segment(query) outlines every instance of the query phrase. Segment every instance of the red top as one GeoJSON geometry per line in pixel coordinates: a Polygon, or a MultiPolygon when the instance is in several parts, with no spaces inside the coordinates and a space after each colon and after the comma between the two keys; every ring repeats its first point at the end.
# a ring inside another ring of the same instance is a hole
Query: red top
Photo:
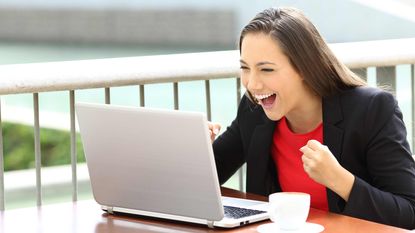
{"type": "Polygon", "coordinates": [[[287,192],[302,192],[309,193],[311,197],[311,207],[328,211],[328,204],[325,186],[321,185],[310,178],[304,170],[301,158],[302,153],[299,149],[305,145],[306,145],[309,140],[313,139],[322,143],[323,139],[323,130],[322,123],[314,130],[305,134],[296,134],[291,131],[288,126],[284,116],[277,124],[273,137],[273,143],[271,151],[273,159],[276,165],[278,178],[282,191],[287,192]]]}

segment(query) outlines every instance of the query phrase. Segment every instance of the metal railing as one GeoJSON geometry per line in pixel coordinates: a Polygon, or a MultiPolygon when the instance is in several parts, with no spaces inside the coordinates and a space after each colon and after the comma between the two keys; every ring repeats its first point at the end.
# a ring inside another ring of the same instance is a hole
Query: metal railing
{"type": "MultiPolygon", "coordinates": [[[[216,79],[235,78],[236,82],[237,103],[241,97],[241,85],[238,78],[239,72],[239,51],[221,51],[219,52],[212,52],[121,58],[57,62],[8,65],[0,65],[0,95],[6,95],[24,93],[33,93],[34,120],[36,179],[37,205],[42,205],[42,196],[41,167],[40,161],[41,153],[39,135],[39,93],[54,91],[68,91],[70,98],[70,115],[71,151],[72,181],[72,200],[77,201],[77,176],[75,114],[74,108],[75,100],[75,90],[97,88],[105,88],[105,103],[111,104],[110,87],[138,85],[140,95],[140,106],[145,106],[145,85],[157,83],[172,83],[174,103],[174,108],[179,109],[178,93],[179,94],[178,82],[205,80],[206,110],[209,121],[211,117],[210,88],[210,80],[216,79]]],[[[348,66],[364,77],[366,77],[368,67],[377,67],[379,79],[382,83],[386,83],[393,87],[396,77],[394,71],[396,65],[405,64],[411,64],[411,78],[413,87],[415,55],[415,38],[407,39],[331,44],[332,51],[348,66]]],[[[0,107],[0,210],[4,210],[4,177],[3,142],[1,124],[1,104],[0,107]]],[[[242,168],[239,173],[239,188],[243,191],[243,173],[242,168]]],[[[414,91],[411,87],[411,99],[414,100],[414,91]]],[[[414,111],[414,101],[410,109],[414,111]]],[[[412,114],[412,122],[414,122],[414,114],[412,114]]],[[[412,124],[412,133],[414,128],[412,124]]]]}

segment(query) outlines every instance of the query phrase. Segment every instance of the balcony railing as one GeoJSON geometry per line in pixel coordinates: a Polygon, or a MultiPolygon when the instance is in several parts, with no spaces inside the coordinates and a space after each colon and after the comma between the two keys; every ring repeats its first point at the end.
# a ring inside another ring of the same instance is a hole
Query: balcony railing
{"type": "MultiPolygon", "coordinates": [[[[76,98],[74,90],[98,88],[105,88],[105,103],[111,104],[111,88],[121,86],[139,86],[139,92],[140,106],[145,106],[145,85],[159,83],[172,83],[174,108],[179,110],[179,92],[178,83],[187,81],[204,80],[205,84],[206,112],[208,119],[211,119],[211,94],[210,80],[230,78],[235,79],[237,98],[234,103],[237,104],[241,96],[241,87],[239,79],[239,51],[222,51],[218,52],[211,52],[139,57],[42,63],[7,65],[0,66],[0,96],[24,93],[33,93],[34,145],[34,153],[35,157],[37,205],[42,205],[41,157],[39,117],[39,93],[55,91],[65,91],[69,92],[70,119],[68,123],[71,136],[72,201],[78,200],[76,146],[76,135],[74,103],[76,98]]],[[[408,138],[413,146],[414,124],[414,88],[415,38],[405,39],[332,44],[330,45],[335,54],[349,67],[365,78],[370,78],[367,73],[376,73],[375,83],[389,86],[399,95],[399,90],[396,85],[396,67],[402,65],[409,69],[410,75],[410,117],[406,120],[409,133],[408,138]]],[[[1,105],[0,108],[0,210],[5,209],[4,194],[3,134],[1,127],[1,105]]],[[[243,168],[238,172],[239,180],[239,188],[243,191],[243,168]]]]}

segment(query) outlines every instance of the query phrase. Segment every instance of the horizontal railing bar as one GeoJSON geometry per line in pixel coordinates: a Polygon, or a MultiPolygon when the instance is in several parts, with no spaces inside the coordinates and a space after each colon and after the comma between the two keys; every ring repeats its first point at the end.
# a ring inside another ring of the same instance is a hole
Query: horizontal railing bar
{"type": "MultiPolygon", "coordinates": [[[[119,86],[151,84],[227,78],[239,76],[239,54],[238,50],[226,51],[194,53],[135,57],[89,60],[54,62],[6,65],[0,65],[0,95],[8,94],[29,93],[111,87],[119,86]]],[[[402,39],[329,44],[333,51],[349,68],[358,68],[374,66],[392,66],[400,64],[415,64],[415,38],[402,39]]]]}
{"type": "Polygon", "coordinates": [[[158,83],[165,83],[200,80],[229,77],[235,76],[239,70],[237,51],[222,51],[220,52],[213,52],[167,55],[104,59],[40,63],[5,65],[0,66],[0,95],[5,94],[42,92],[98,88],[122,86],[151,84],[158,83]]]}
{"type": "Polygon", "coordinates": [[[382,40],[372,41],[352,42],[329,44],[335,54],[344,64],[350,68],[363,68],[375,66],[395,66],[401,64],[415,64],[415,38],[407,38],[405,39],[400,39],[382,40]]]}

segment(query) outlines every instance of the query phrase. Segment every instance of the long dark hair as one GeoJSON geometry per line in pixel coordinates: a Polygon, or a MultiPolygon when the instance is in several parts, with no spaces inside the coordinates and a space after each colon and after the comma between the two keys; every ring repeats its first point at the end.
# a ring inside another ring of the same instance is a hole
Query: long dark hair
{"type": "Polygon", "coordinates": [[[244,36],[250,33],[263,33],[271,36],[278,43],[284,54],[288,57],[291,64],[303,78],[312,91],[322,97],[327,97],[347,89],[354,87],[366,85],[366,82],[355,74],[341,62],[337,59],[328,46],[315,27],[306,17],[302,12],[294,8],[270,8],[261,12],[244,27],[241,33],[239,43],[239,48],[241,51],[244,36]]]}

